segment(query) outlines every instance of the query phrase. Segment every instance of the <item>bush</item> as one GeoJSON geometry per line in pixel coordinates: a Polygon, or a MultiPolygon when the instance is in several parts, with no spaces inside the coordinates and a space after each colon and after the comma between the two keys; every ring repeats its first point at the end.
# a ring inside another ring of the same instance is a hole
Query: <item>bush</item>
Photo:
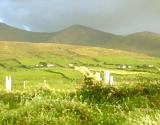
{"type": "MultiPolygon", "coordinates": [[[[141,83],[129,86],[130,85],[120,85],[114,86],[106,85],[102,82],[99,83],[95,81],[91,78],[86,77],[84,81],[84,83],[81,88],[79,92],[79,99],[82,101],[86,101],[90,103],[101,103],[108,102],[113,103],[122,102],[127,99],[129,98],[129,99],[137,97],[143,97],[144,99],[151,100],[154,98],[152,97],[158,97],[159,94],[160,96],[159,90],[160,92],[160,83],[151,83],[145,84],[147,83],[141,83]]],[[[152,106],[152,103],[149,104],[152,106]]],[[[143,98],[142,100],[144,101],[143,98]]]]}

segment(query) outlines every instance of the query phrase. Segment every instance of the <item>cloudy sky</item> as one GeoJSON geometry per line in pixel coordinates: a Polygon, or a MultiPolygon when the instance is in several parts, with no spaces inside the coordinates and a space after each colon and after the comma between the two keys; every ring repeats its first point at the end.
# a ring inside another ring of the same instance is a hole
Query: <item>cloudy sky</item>
{"type": "Polygon", "coordinates": [[[160,0],[0,0],[0,21],[16,27],[28,30],[36,31],[51,32],[57,31],[75,24],[79,24],[88,26],[94,28],[109,32],[120,34],[127,34],[135,32],[144,31],[149,31],[156,32],[160,33],[160,0]]]}

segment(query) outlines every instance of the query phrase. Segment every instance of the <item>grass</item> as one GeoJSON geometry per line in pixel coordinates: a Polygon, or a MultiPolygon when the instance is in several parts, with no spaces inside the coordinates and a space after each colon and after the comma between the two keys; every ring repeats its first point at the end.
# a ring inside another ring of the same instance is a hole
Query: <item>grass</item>
{"type": "Polygon", "coordinates": [[[134,65],[139,65],[148,64],[148,65],[150,64],[157,65],[157,62],[160,62],[160,59],[158,58],[150,58],[136,57],[133,58],[132,56],[117,56],[113,55],[115,56],[100,56],[96,58],[96,59],[100,61],[104,61],[109,64],[119,64],[134,65]]]}
{"type": "Polygon", "coordinates": [[[160,108],[159,104],[160,100],[160,71],[157,69],[160,68],[160,58],[146,55],[116,50],[104,49],[93,47],[71,46],[72,45],[47,44],[39,43],[41,44],[23,43],[10,43],[6,42],[5,44],[0,44],[3,48],[0,52],[0,124],[3,125],[75,125],[135,125],[158,125],[160,122],[160,108]],[[112,76],[114,76],[114,86],[105,86],[97,83],[95,86],[85,86],[83,75],[71,68],[68,64],[73,64],[79,66],[87,66],[90,70],[101,72],[105,70],[110,70],[112,76]],[[5,93],[4,77],[11,75],[13,80],[12,91],[11,93],[5,93]],[[45,62],[49,64],[54,64],[55,66],[50,68],[44,67],[35,68],[35,65],[41,62],[45,62]],[[131,65],[132,69],[118,69],[117,64],[124,64],[131,65]],[[26,89],[23,88],[23,82],[26,81],[26,89]],[[47,80],[47,86],[44,85],[44,80],[47,80]],[[154,67],[149,68],[148,65],[153,65],[154,67]]]}
{"type": "Polygon", "coordinates": [[[55,124],[59,125],[63,124],[67,125],[68,124],[75,125],[79,124],[92,125],[96,124],[103,125],[109,124],[110,125],[125,125],[129,124],[133,125],[140,124],[144,125],[148,124],[151,125],[153,124],[158,125],[160,116],[159,103],[160,99],[159,97],[160,83],[151,83],[150,84],[142,83],[130,86],[115,86],[111,87],[107,86],[102,87],[100,86],[94,86],[94,88],[83,88],[79,89],[75,92],[71,91],[67,92],[58,91],[46,88],[38,88],[34,90],[23,91],[19,91],[11,93],[7,93],[3,92],[0,94],[1,98],[1,108],[0,123],[3,125],[12,125],[25,124],[34,125],[45,124],[50,125],[55,124]]]}
{"type": "MultiPolygon", "coordinates": [[[[13,80],[13,89],[21,89],[23,86],[23,82],[25,81],[27,82],[27,86],[31,86],[29,87],[30,89],[40,84],[43,84],[45,79],[46,80],[48,85],[49,83],[50,87],[55,87],[59,89],[62,88],[63,85],[68,88],[69,88],[73,85],[81,78],[81,74],[72,70],[73,69],[67,69],[57,68],[53,70],[33,69],[35,70],[28,69],[26,70],[21,69],[14,71],[1,71],[0,82],[3,83],[4,83],[4,80],[5,76],[9,75],[12,76],[13,80]],[[68,75],[67,73],[68,71],[68,75]]],[[[1,84],[1,88],[5,89],[4,88],[4,85],[1,84]]]]}

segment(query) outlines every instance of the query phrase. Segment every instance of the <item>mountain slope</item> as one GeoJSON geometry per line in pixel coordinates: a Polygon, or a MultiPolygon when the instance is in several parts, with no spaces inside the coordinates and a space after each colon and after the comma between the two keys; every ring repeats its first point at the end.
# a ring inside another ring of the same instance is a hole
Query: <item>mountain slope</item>
{"type": "Polygon", "coordinates": [[[90,28],[85,26],[79,25],[74,25],[58,32],[50,33],[29,32],[12,27],[9,26],[5,24],[0,23],[0,41],[13,41],[24,42],[22,41],[29,42],[42,42],[47,43],[45,42],[56,43],[67,44],[80,45],[95,46],[99,47],[115,49],[131,51],[136,52],[138,52],[154,56],[160,56],[160,50],[159,52],[160,46],[160,34],[148,32],[142,32],[131,34],[126,36],[122,36],[109,33],[90,28]]]}
{"type": "Polygon", "coordinates": [[[122,44],[123,42],[124,49],[127,50],[133,51],[136,52],[140,52],[156,56],[160,56],[160,34],[156,33],[148,32],[140,32],[138,33],[131,34],[129,35],[124,37],[121,41],[122,44]]]}
{"type": "MultiPolygon", "coordinates": [[[[20,42],[11,42],[1,41],[0,44],[0,59],[2,59],[7,58],[5,59],[14,58],[23,58],[23,59],[27,57],[28,58],[43,58],[41,59],[48,57],[48,58],[56,55],[62,58],[64,57],[69,58],[76,58],[74,57],[81,58],[82,56],[87,57],[92,57],[92,58],[104,56],[131,56],[135,58],[153,58],[147,55],[131,52],[118,50],[114,49],[108,49],[104,48],[87,46],[71,45],[62,44],[52,43],[38,43],[20,42]]],[[[57,61],[56,59],[55,61],[57,61]]]]}
{"type": "Polygon", "coordinates": [[[94,29],[84,26],[80,25],[79,25],[74,25],[70,27],[65,29],[62,31],[58,32],[58,34],[54,35],[50,40],[50,42],[67,43],[75,44],[86,45],[96,45],[100,46],[100,44],[104,44],[109,43],[108,45],[114,40],[120,38],[121,36],[116,35],[109,33],[108,33],[94,29]]]}
{"type": "Polygon", "coordinates": [[[31,32],[23,30],[16,28],[15,28],[11,26],[5,25],[7,24],[0,23],[0,41],[21,41],[36,42],[42,42],[47,41],[49,37],[54,35],[54,33],[45,33],[31,32]]]}
{"type": "Polygon", "coordinates": [[[79,25],[74,25],[64,30],[57,33],[57,34],[50,38],[49,42],[68,44],[85,45],[102,47],[107,48],[117,49],[130,51],[143,53],[155,56],[160,56],[160,50],[159,52],[160,46],[160,34],[148,32],[142,32],[131,34],[126,36],[122,36],[104,32],[87,27],[79,25]]]}

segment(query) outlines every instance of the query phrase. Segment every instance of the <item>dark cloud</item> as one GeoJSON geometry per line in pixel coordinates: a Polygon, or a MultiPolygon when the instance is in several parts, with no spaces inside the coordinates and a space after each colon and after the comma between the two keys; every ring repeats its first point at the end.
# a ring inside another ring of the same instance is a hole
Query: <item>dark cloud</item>
{"type": "Polygon", "coordinates": [[[140,31],[144,31],[148,30],[149,31],[160,32],[160,28],[159,24],[160,20],[160,9],[159,4],[160,6],[160,1],[158,0],[100,0],[0,0],[0,20],[2,20],[9,24],[20,28],[24,28],[24,26],[31,27],[35,31],[48,31],[46,32],[56,31],[64,28],[74,24],[80,24],[88,26],[102,30],[110,32],[119,33],[123,34],[124,33],[128,33],[140,31]]]}

